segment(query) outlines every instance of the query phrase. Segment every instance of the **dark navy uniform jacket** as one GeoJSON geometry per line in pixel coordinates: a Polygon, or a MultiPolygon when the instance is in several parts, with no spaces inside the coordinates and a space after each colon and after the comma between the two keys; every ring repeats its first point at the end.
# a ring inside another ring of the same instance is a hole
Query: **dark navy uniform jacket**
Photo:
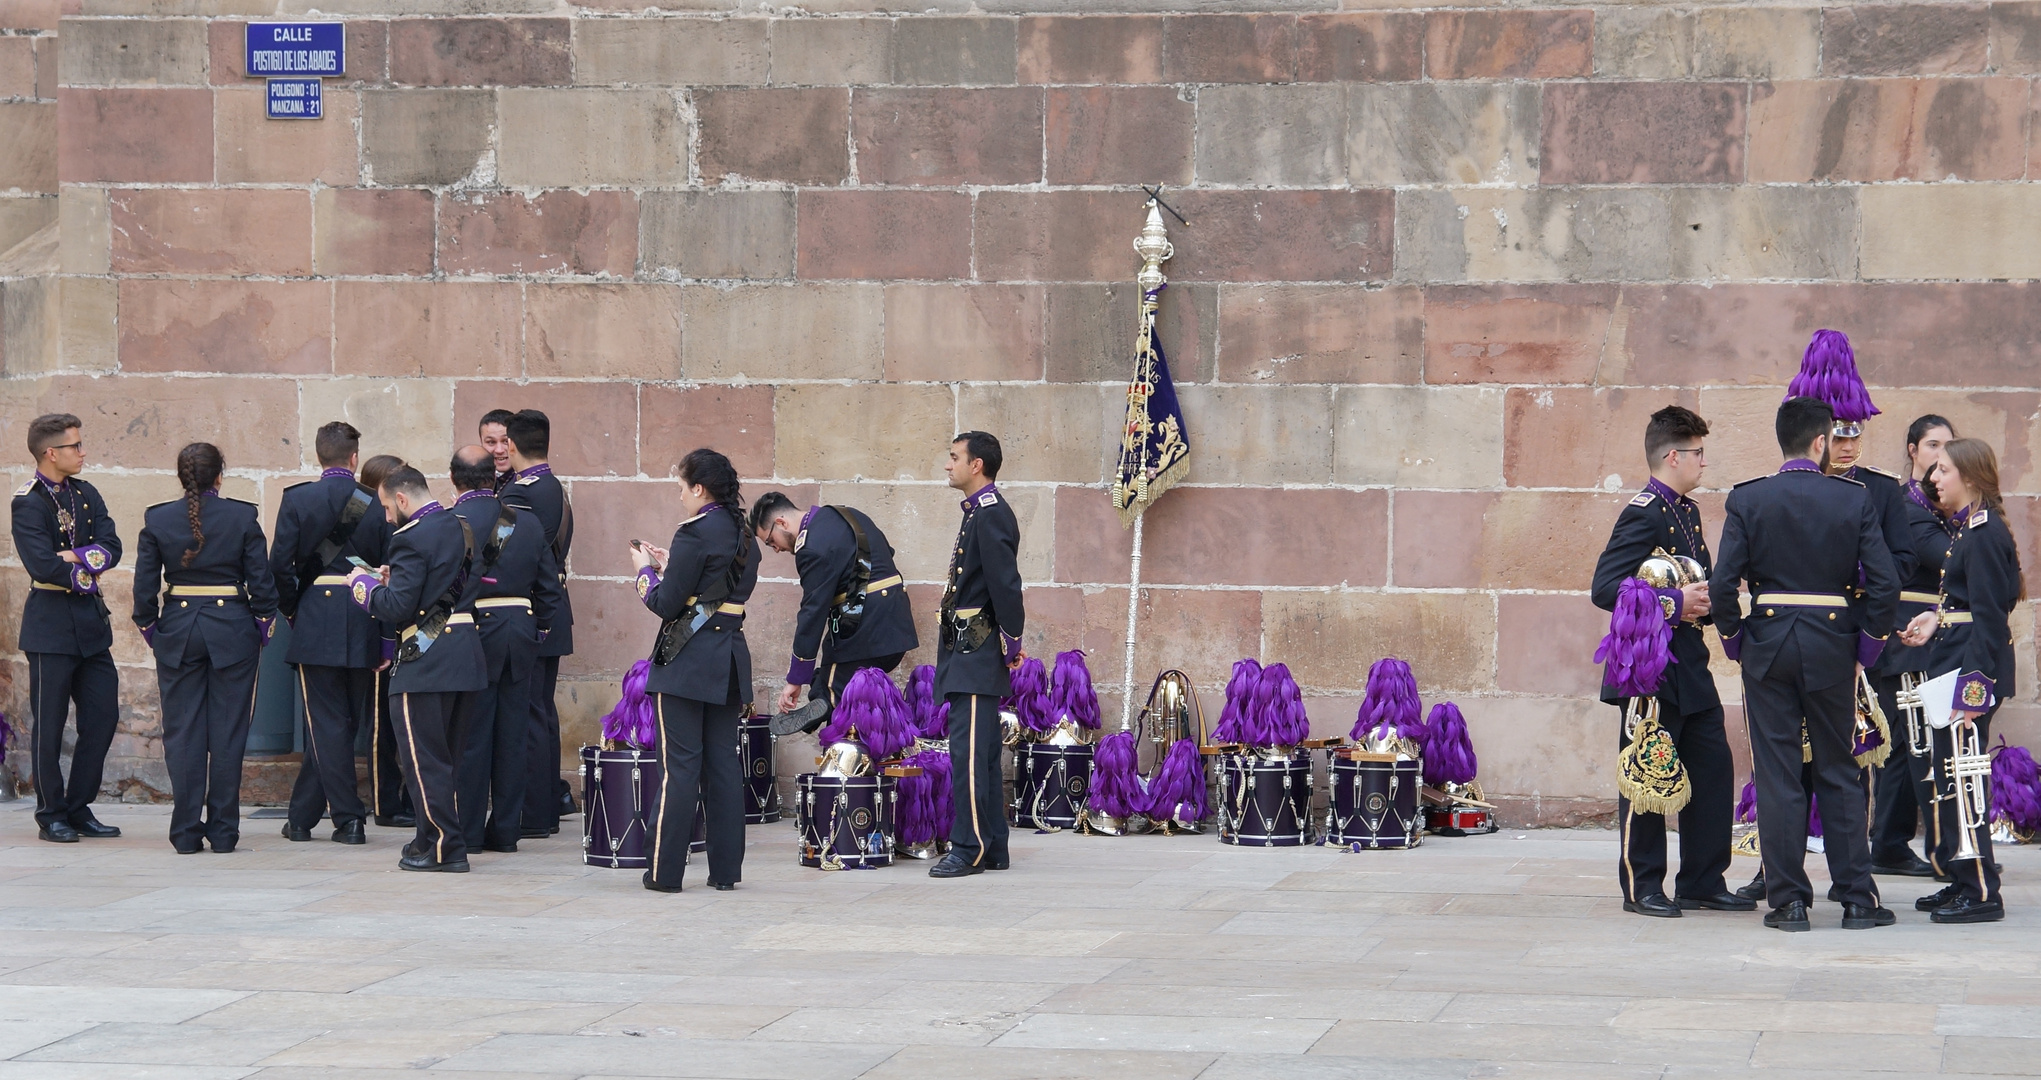
{"type": "Polygon", "coordinates": [[[258,509],[253,503],[207,494],[200,497],[200,521],[206,541],[187,568],[181,558],[195,543],[184,498],[148,507],[138,544],[132,616],[137,627],[148,629],[160,666],[180,665],[192,634],[202,635],[213,667],[227,666],[257,657],[278,612],[277,594],[271,575],[258,509]],[[233,597],[160,596],[159,589],[164,585],[234,587],[241,593],[233,597]]]}
{"type": "Polygon", "coordinates": [[[1969,612],[1970,622],[1944,621],[1927,647],[1931,653],[1926,671],[1933,677],[1954,669],[1960,672],[1952,707],[1981,712],[2016,693],[2016,666],[2008,613],[2021,596],[2021,574],[2016,543],[2001,513],[1979,507],[1957,513],[1963,524],[1960,535],[1947,547],[1941,583],[1943,613],[1969,612]]]}
{"type": "Polygon", "coordinates": [[[1004,697],[1011,691],[1007,662],[1018,653],[1025,624],[1021,577],[1017,563],[1019,528],[1013,510],[994,485],[990,485],[962,501],[963,516],[946,587],[942,616],[963,619],[981,611],[990,619],[993,631],[977,649],[962,651],[967,644],[959,634],[946,647],[939,645],[937,663],[937,696],[959,693],[1004,697]]]}
{"type": "Polygon", "coordinates": [[[1787,639],[1799,640],[1807,663],[1801,674],[1803,687],[1817,691],[1855,678],[1854,663],[1874,664],[1892,627],[1900,585],[1885,543],[1879,511],[1863,483],[1821,473],[1811,461],[1787,461],[1779,473],[1738,483],[1727,498],[1721,551],[1710,584],[1711,609],[1729,658],[1740,661],[1746,676],[1763,679],[1787,639]],[[1767,605],[1766,596],[1841,599],[1843,607],[1796,603],[1784,598],[1767,605]],[[1737,585],[1747,581],[1754,605],[1748,619],[1741,614],[1737,585]],[[1863,598],[1854,603],[1861,567],[1863,598]]]}
{"type": "Polygon", "coordinates": [[[572,511],[562,484],[552,473],[549,465],[543,464],[521,471],[516,479],[503,486],[499,494],[504,503],[532,512],[542,524],[546,541],[552,547],[557,567],[556,579],[560,586],[559,609],[538,655],[542,657],[559,657],[573,654],[573,619],[571,599],[565,587],[565,576],[573,535],[572,511]]]}
{"type": "MultiPolygon", "coordinates": [[[[298,594],[300,570],[332,533],[350,497],[360,488],[352,474],[344,468],[331,468],[318,480],[294,485],[283,491],[270,551],[270,573],[278,593],[280,609],[292,618],[292,633],[285,659],[292,664],[371,669],[380,662],[380,631],[369,616],[349,600],[348,589],[340,583],[315,584],[298,594]]],[[[356,556],[372,569],[387,562],[391,526],[373,492],[348,542],[330,563],[318,569],[321,577],[344,577],[355,569],[346,557],[356,556]]]]}
{"type": "MultiPolygon", "coordinates": [[[[1594,573],[1591,597],[1596,606],[1612,612],[1624,580],[1636,575],[1640,565],[1656,548],[1694,559],[1707,571],[1711,566],[1698,506],[1655,478],[1621,512],[1594,573]]],[[[1670,649],[1676,662],[1667,668],[1657,696],[1676,715],[1695,714],[1720,705],[1719,693],[1708,669],[1710,655],[1702,626],[1714,621],[1704,616],[1698,623],[1683,621],[1684,598],[1678,589],[1660,590],[1660,612],[1674,628],[1670,649]]],[[[1626,699],[1605,680],[1601,694],[1602,701],[1620,704],[1626,699]]]]}
{"type": "Polygon", "coordinates": [[[506,663],[527,661],[536,657],[541,634],[549,629],[559,609],[561,594],[557,567],[538,518],[529,512],[505,506],[486,492],[469,492],[457,499],[453,511],[468,521],[475,536],[477,563],[469,590],[476,602],[475,613],[487,657],[490,683],[501,680],[506,663]],[[493,567],[483,576],[482,553],[502,520],[514,524],[493,567]],[[497,606],[481,602],[498,598],[522,598],[530,601],[530,610],[515,605],[497,606]]]}
{"type": "MultiPolygon", "coordinates": [[[[696,598],[719,594],[742,543],[747,552],[746,565],[723,605],[742,607],[755,589],[760,561],[759,545],[739,517],[716,503],[680,524],[672,540],[664,574],[648,568],[638,574],[637,590],[646,607],[662,619],[690,618],[696,598]]],[[[646,690],[722,706],[753,701],[751,657],[744,634],[742,613],[716,614],[691,636],[669,664],[652,664],[646,690]]]]}
{"type": "MultiPolygon", "coordinates": [[[[388,586],[364,588],[363,574],[353,584],[355,602],[386,627],[396,628],[399,644],[410,638],[427,607],[444,595],[462,573],[466,549],[459,517],[434,502],[420,508],[409,521],[392,533],[389,555],[390,579],[388,586]]],[[[488,687],[486,659],[478,628],[473,624],[474,581],[470,580],[453,612],[468,619],[452,619],[429,649],[416,660],[397,663],[392,670],[388,691],[393,694],[476,691],[488,687]]],[[[484,538],[476,537],[477,561],[484,538]]]]}
{"type": "MultiPolygon", "coordinates": [[[[1902,481],[1892,474],[1866,466],[1854,465],[1840,473],[1844,477],[1864,484],[1868,495],[1879,516],[1881,532],[1891,556],[1895,574],[1904,590],[1909,588],[1918,563],[1907,513],[1907,499],[1902,481]]],[[[1893,641],[1888,641],[1876,664],[1867,669],[1874,676],[1897,673],[1905,669],[1894,666],[1893,641]]],[[[1894,629],[1905,627],[1905,617],[1895,617],[1894,629]]],[[[1856,603],[1861,605],[1863,597],[1857,596],[1856,603]]]]}
{"type": "Polygon", "coordinates": [[[123,548],[103,499],[91,484],[75,476],[61,484],[52,485],[38,474],[16,491],[12,504],[12,535],[17,554],[33,583],[26,597],[18,644],[22,652],[92,656],[111,648],[113,640],[106,608],[99,591],[98,575],[117,565],[123,548]],[[59,505],[73,521],[68,531],[60,525],[59,505]],[[81,562],[75,564],[62,560],[64,551],[75,552],[81,562]]]}
{"type": "Polygon", "coordinates": [[[804,593],[793,639],[793,659],[786,681],[798,685],[810,682],[819,663],[846,663],[901,654],[918,646],[911,606],[887,538],[868,516],[854,508],[817,506],[807,511],[796,539],[794,557],[804,593]],[[849,637],[838,637],[830,623],[838,600],[847,594],[858,558],[858,544],[845,515],[855,520],[866,536],[870,568],[862,617],[849,637]]]}
{"type": "MultiPolygon", "coordinates": [[[[1904,629],[1920,612],[1937,610],[1943,566],[1952,541],[1961,530],[1933,507],[1917,481],[1909,480],[1902,487],[1903,505],[1908,521],[1908,545],[1914,562],[1911,574],[1903,578],[1897,614],[1894,623],[1895,630],[1904,629]]],[[[1896,636],[1889,638],[1873,674],[1884,675],[1927,671],[1931,645],[1907,646],[1896,636]]]]}

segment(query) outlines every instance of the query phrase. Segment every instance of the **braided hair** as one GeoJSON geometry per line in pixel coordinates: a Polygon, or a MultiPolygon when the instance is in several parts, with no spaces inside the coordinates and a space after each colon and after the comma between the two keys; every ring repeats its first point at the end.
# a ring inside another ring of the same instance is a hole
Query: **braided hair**
{"type": "Polygon", "coordinates": [[[679,474],[684,484],[702,486],[713,500],[722,506],[741,529],[748,519],[742,502],[739,480],[735,468],[727,457],[713,449],[701,448],[690,452],[680,463],[679,474]]]}
{"type": "Polygon", "coordinates": [[[179,453],[177,459],[177,472],[184,494],[188,518],[195,545],[182,553],[181,565],[189,568],[206,543],[201,526],[201,496],[217,487],[224,469],[223,456],[217,447],[209,443],[197,442],[186,445],[179,453]]]}

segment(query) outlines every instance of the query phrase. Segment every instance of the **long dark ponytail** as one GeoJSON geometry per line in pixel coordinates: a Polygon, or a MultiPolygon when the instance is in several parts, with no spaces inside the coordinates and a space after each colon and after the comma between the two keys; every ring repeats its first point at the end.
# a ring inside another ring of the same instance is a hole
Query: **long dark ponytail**
{"type": "Polygon", "coordinates": [[[729,459],[719,452],[706,448],[700,448],[690,452],[680,463],[680,477],[685,484],[702,486],[711,498],[731,514],[732,519],[742,530],[747,520],[737,473],[729,459]]]}
{"type": "Polygon", "coordinates": [[[217,447],[210,443],[199,442],[189,444],[180,451],[177,458],[177,474],[184,493],[188,518],[195,544],[182,554],[181,565],[188,568],[206,545],[201,526],[202,496],[216,487],[224,470],[223,456],[217,447]]]}

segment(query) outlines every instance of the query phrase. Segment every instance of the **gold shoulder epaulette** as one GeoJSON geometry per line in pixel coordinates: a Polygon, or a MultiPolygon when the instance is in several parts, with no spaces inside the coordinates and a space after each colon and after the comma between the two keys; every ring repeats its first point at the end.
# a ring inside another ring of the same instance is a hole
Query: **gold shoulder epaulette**
{"type": "Polygon", "coordinates": [[[513,482],[516,486],[528,486],[536,483],[544,474],[537,474],[519,479],[513,482]]]}
{"type": "Polygon", "coordinates": [[[1641,491],[1629,502],[1628,506],[1643,507],[1651,505],[1655,498],[1654,494],[1649,491],[1641,491]]]}
{"type": "Polygon", "coordinates": [[[1734,484],[1733,487],[1739,487],[1765,479],[1777,474],[1767,473],[1752,477],[1734,484]]]}
{"type": "Polygon", "coordinates": [[[1980,509],[1971,515],[1967,522],[1967,527],[1973,528],[1978,527],[1986,523],[1989,519],[1987,509],[1980,509]]]}
{"type": "Polygon", "coordinates": [[[420,521],[425,520],[422,518],[416,518],[407,522],[393,531],[392,535],[400,534],[410,528],[415,526],[420,521]]]}
{"type": "Polygon", "coordinates": [[[1866,470],[1886,477],[1894,480],[1903,482],[1901,477],[1896,474],[1882,468],[1867,465],[1862,467],[1866,470]]]}
{"type": "Polygon", "coordinates": [[[1830,478],[1862,487],[1866,486],[1862,481],[1847,477],[1835,474],[1827,474],[1830,478]]]}
{"type": "Polygon", "coordinates": [[[13,494],[17,498],[29,495],[33,491],[36,481],[32,478],[25,483],[13,494]]]}

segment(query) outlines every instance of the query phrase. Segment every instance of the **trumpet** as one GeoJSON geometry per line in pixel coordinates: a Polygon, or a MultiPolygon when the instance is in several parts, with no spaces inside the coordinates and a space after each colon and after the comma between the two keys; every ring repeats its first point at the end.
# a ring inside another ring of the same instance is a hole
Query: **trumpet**
{"type": "Polygon", "coordinates": [[[1989,808],[1987,784],[1991,770],[1991,756],[1981,750],[1979,729],[1974,722],[1960,722],[1953,733],[1954,751],[1948,762],[1948,773],[1953,781],[1959,829],[1956,848],[1951,861],[1978,860],[1981,856],[1974,837],[1987,824],[1989,808]]]}
{"type": "Polygon", "coordinates": [[[1926,759],[1932,754],[1932,742],[1924,717],[1924,705],[1919,687],[1925,680],[1925,672],[1907,672],[1900,675],[1901,683],[1895,695],[1896,704],[1906,719],[1909,739],[1909,751],[1914,757],[1926,759]]]}

